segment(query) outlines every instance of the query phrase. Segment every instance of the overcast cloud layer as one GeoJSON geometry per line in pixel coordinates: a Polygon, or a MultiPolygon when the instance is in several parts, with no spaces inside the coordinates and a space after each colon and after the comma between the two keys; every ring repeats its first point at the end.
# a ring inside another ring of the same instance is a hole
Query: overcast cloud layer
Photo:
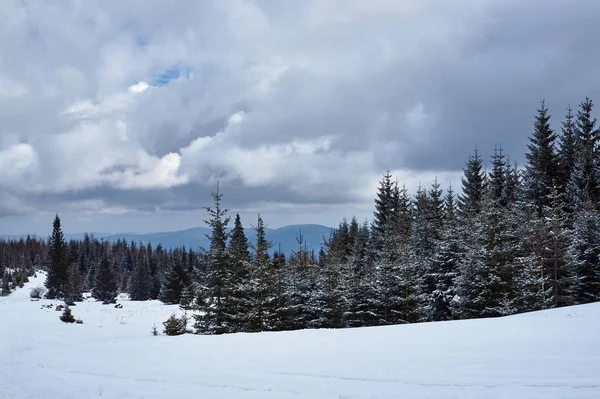
{"type": "Polygon", "coordinates": [[[270,227],[294,223],[336,224],[342,216],[370,217],[377,181],[388,167],[412,190],[437,178],[443,186],[459,183],[461,168],[475,145],[487,157],[499,142],[512,159],[521,163],[537,103],[545,97],[557,128],[568,103],[577,104],[587,95],[600,101],[600,75],[598,47],[600,4],[597,0],[559,1],[481,0],[436,1],[356,0],[269,1],[265,0],[179,0],[168,8],[165,2],[143,0],[73,1],[2,0],[0,8],[0,234],[49,231],[53,212],[62,213],[66,231],[163,231],[202,225],[211,192],[220,179],[226,207],[240,212],[249,224],[260,210],[270,227]]]}

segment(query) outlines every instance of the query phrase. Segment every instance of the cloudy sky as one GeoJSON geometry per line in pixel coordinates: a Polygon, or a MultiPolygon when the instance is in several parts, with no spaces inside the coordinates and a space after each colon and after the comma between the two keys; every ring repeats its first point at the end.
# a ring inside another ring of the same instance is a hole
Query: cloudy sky
{"type": "Polygon", "coordinates": [[[225,205],[251,223],[260,211],[270,228],[295,223],[335,224],[344,216],[370,217],[377,181],[388,167],[411,189],[437,178],[443,186],[460,181],[461,168],[476,145],[487,158],[499,142],[512,159],[521,163],[535,108],[544,97],[557,126],[568,104],[578,104],[586,95],[600,100],[599,0],[456,0],[451,2],[427,0],[178,0],[170,5],[155,0],[1,0],[0,9],[0,234],[49,233],[54,212],[61,213],[65,231],[128,232],[166,231],[202,225],[217,179],[221,182],[225,205]]]}

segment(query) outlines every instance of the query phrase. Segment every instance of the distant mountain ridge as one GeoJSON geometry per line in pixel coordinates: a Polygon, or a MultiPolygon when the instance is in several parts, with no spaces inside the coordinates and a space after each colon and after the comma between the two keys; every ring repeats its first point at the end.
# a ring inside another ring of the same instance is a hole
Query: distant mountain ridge
{"type": "MultiPolygon", "coordinates": [[[[87,233],[91,236],[111,242],[124,239],[128,242],[151,244],[155,247],[159,244],[166,248],[175,248],[184,246],[189,249],[199,250],[201,248],[208,249],[209,241],[206,235],[210,235],[210,229],[206,227],[197,227],[188,229],[169,232],[161,232],[140,234],[136,233],[120,233],[116,234],[100,233],[87,233]]],[[[324,240],[328,238],[332,231],[331,227],[314,224],[303,224],[301,225],[290,225],[275,229],[266,228],[266,239],[274,244],[270,252],[274,252],[280,249],[287,256],[298,249],[297,239],[301,233],[308,249],[318,251],[323,244],[324,240]]],[[[83,239],[86,233],[80,233],[70,234],[66,233],[64,238],[79,240],[83,239]]],[[[250,243],[254,242],[256,236],[254,230],[246,227],[245,232],[250,243]]],[[[5,239],[17,239],[26,237],[26,234],[16,236],[1,236],[5,239]]],[[[40,235],[35,235],[40,238],[47,238],[40,235]]]]}

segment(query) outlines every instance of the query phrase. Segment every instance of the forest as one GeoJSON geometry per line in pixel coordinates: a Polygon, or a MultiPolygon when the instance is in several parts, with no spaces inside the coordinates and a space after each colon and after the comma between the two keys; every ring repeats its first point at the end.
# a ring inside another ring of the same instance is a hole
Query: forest
{"type": "Polygon", "coordinates": [[[542,101],[534,116],[534,122],[525,154],[527,162],[522,167],[512,162],[499,145],[493,151],[488,164],[477,149],[466,160],[460,189],[442,186],[437,180],[411,194],[389,171],[382,176],[374,201],[373,220],[344,219],[331,232],[318,252],[307,250],[300,231],[297,250],[290,254],[269,251],[278,244],[265,240],[265,224],[259,215],[252,225],[257,234],[255,243],[247,240],[239,214],[234,215],[222,205],[226,199],[217,186],[205,223],[211,228],[209,248],[168,248],[120,241],[111,243],[87,236],[82,240],[65,241],[59,216],[54,219],[53,232],[47,241],[34,238],[0,241],[1,295],[8,295],[41,269],[47,272],[45,297],[63,299],[68,306],[82,300],[84,291],[106,304],[115,303],[118,293],[128,293],[133,301],[156,299],[168,304],[179,304],[193,322],[190,331],[201,334],[290,330],[310,328],[340,328],[503,316],[523,312],[600,301],[600,134],[593,113],[594,102],[587,97],[574,111],[569,106],[558,130],[551,127],[551,114],[542,101]]]}

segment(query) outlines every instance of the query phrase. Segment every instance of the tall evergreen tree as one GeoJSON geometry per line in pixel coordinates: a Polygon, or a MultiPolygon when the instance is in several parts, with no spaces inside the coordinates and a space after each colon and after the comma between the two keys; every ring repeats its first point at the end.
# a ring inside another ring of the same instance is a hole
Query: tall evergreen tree
{"type": "Polygon", "coordinates": [[[131,280],[130,289],[130,296],[131,300],[138,301],[144,301],[150,299],[150,288],[151,280],[147,265],[147,258],[139,256],[140,257],[135,264],[131,280]]]}
{"type": "Polygon", "coordinates": [[[93,296],[96,300],[101,301],[105,304],[114,303],[117,295],[117,277],[113,267],[110,262],[107,250],[105,250],[98,268],[97,269],[95,283],[92,293],[93,296]]]}
{"type": "Polygon", "coordinates": [[[272,328],[271,321],[276,317],[275,294],[273,276],[271,272],[271,260],[268,252],[272,245],[266,238],[265,227],[262,218],[258,215],[257,223],[253,228],[256,234],[256,243],[251,247],[254,251],[253,262],[253,268],[252,307],[250,315],[249,326],[250,331],[264,331],[272,328]]]}
{"type": "Polygon", "coordinates": [[[67,289],[69,276],[68,273],[68,248],[62,231],[60,219],[56,214],[53,224],[53,231],[49,241],[49,266],[48,275],[45,284],[48,290],[46,297],[50,299],[59,298],[64,298],[67,289]]]}
{"type": "Polygon", "coordinates": [[[562,123],[561,135],[559,138],[559,145],[557,155],[559,174],[558,182],[557,183],[560,194],[565,192],[573,170],[575,166],[577,155],[577,137],[573,114],[570,105],[569,106],[564,120],[562,123]]]}
{"type": "Polygon", "coordinates": [[[549,123],[550,116],[543,100],[535,118],[533,135],[529,138],[530,141],[526,155],[527,160],[525,180],[526,192],[529,201],[535,204],[538,215],[542,215],[543,207],[548,205],[548,196],[551,191],[553,186],[559,181],[559,172],[558,161],[554,147],[556,136],[549,123]]]}
{"type": "Polygon", "coordinates": [[[476,148],[473,155],[471,155],[463,171],[462,184],[462,194],[459,198],[458,203],[458,210],[462,218],[468,218],[480,212],[483,195],[484,175],[482,168],[482,160],[476,148]]]}
{"type": "Polygon", "coordinates": [[[212,195],[214,202],[214,208],[206,207],[210,217],[204,222],[211,228],[210,245],[206,258],[206,274],[205,281],[200,285],[198,295],[198,302],[200,314],[195,315],[196,322],[195,327],[197,333],[220,334],[232,331],[235,315],[235,309],[232,309],[230,300],[232,289],[231,283],[232,265],[231,255],[227,248],[227,241],[228,237],[227,228],[230,218],[226,216],[228,210],[221,207],[222,195],[219,191],[219,186],[217,183],[217,190],[212,195]]]}
{"type": "Polygon", "coordinates": [[[598,167],[598,157],[599,133],[596,127],[596,119],[592,117],[593,103],[592,99],[586,98],[586,100],[580,104],[575,124],[577,158],[573,167],[567,187],[567,201],[571,210],[579,211],[585,209],[590,203],[597,207],[600,191],[598,167]]]}
{"type": "Polygon", "coordinates": [[[253,310],[253,304],[252,297],[253,291],[252,268],[248,242],[241,220],[240,215],[236,214],[229,244],[229,250],[232,260],[232,290],[231,298],[234,317],[232,329],[235,331],[248,331],[249,327],[251,314],[253,310]]]}

